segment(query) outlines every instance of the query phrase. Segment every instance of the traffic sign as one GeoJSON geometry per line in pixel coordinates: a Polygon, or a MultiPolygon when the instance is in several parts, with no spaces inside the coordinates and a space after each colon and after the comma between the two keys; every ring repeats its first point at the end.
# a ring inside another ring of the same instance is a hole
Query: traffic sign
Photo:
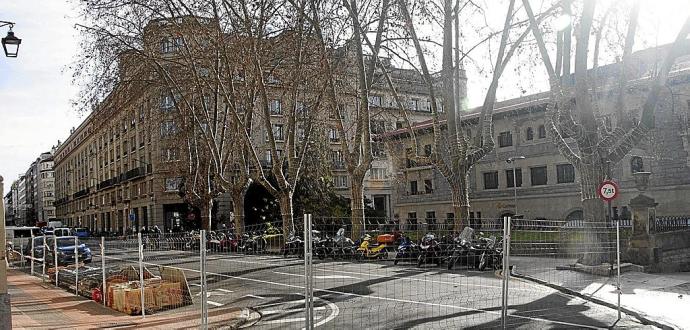
{"type": "Polygon", "coordinates": [[[609,202],[617,198],[619,193],[619,187],[614,181],[610,180],[605,180],[599,185],[598,190],[598,194],[600,198],[608,202],[609,202]]]}

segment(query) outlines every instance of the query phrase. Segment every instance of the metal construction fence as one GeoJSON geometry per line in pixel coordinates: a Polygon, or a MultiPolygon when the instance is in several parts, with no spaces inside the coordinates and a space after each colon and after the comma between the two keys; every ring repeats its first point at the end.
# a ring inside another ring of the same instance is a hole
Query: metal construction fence
{"type": "Polygon", "coordinates": [[[573,327],[607,327],[620,322],[638,322],[618,310],[583,300],[605,285],[614,286],[613,295],[619,294],[616,276],[620,270],[620,254],[630,230],[606,223],[568,222],[557,220],[482,219],[458,233],[447,225],[401,225],[385,222],[369,225],[360,237],[354,237],[349,219],[317,218],[305,214],[284,236],[282,223],[269,223],[244,227],[239,236],[234,229],[170,233],[140,233],[131,236],[82,238],[42,236],[16,239],[10,249],[10,266],[40,277],[46,281],[130,315],[169,314],[190,327],[209,328],[225,327],[241,315],[247,320],[245,326],[271,329],[324,327],[331,328],[372,328],[376,329],[446,327],[454,328],[573,327]]]}

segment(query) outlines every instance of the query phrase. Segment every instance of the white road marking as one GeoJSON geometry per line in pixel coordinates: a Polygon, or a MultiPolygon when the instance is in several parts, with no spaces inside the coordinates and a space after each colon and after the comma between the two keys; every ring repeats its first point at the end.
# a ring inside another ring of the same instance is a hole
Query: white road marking
{"type": "MultiPolygon", "coordinates": [[[[261,311],[261,314],[264,315],[281,314],[293,312],[299,312],[303,311],[303,308],[296,308],[298,309],[292,308],[294,309],[274,310],[261,311]]],[[[314,310],[326,310],[326,306],[316,306],[318,307],[314,307],[314,310]]]]}
{"type": "Polygon", "coordinates": [[[203,286],[201,284],[193,283],[187,283],[190,285],[199,287],[203,286]]]}
{"type": "Polygon", "coordinates": [[[230,290],[219,288],[217,289],[215,289],[215,290],[227,293],[231,293],[235,292],[230,290]]]}
{"type": "MultiPolygon", "coordinates": [[[[312,276],[316,279],[344,279],[348,278],[353,279],[359,279],[359,278],[351,276],[337,275],[322,275],[324,276],[317,275],[312,276]]],[[[294,274],[290,273],[280,272],[273,271],[273,273],[292,276],[304,277],[306,275],[300,274],[294,274]]]]}
{"type": "Polygon", "coordinates": [[[284,319],[265,321],[261,321],[257,324],[279,324],[297,322],[304,322],[307,320],[304,318],[287,318],[289,319],[284,319]]]}
{"type": "Polygon", "coordinates": [[[224,304],[219,303],[212,301],[208,300],[210,301],[207,301],[207,303],[217,307],[223,306],[224,304]]]}
{"type": "Polygon", "coordinates": [[[256,295],[250,294],[246,294],[248,295],[244,295],[244,297],[249,297],[263,300],[267,298],[256,295]]]}

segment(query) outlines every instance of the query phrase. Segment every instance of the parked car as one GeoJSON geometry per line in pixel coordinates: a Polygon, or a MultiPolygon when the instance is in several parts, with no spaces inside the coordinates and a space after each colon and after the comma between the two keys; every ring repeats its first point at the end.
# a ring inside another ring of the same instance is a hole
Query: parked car
{"type": "Polygon", "coordinates": [[[90,233],[88,228],[75,228],[74,231],[75,235],[80,238],[86,238],[90,236],[90,233]]]}
{"type": "MultiPolygon", "coordinates": [[[[46,254],[46,263],[51,265],[54,264],[55,256],[54,252],[55,240],[57,240],[57,251],[58,265],[65,265],[74,264],[75,260],[74,256],[75,248],[75,236],[67,236],[59,237],[51,236],[45,238],[45,246],[43,246],[43,237],[34,238],[34,258],[43,258],[45,250],[46,254]]],[[[77,248],[79,255],[79,262],[90,263],[92,260],[92,254],[90,248],[85,244],[81,242],[77,239],[77,248]]],[[[24,252],[25,256],[30,257],[31,253],[31,247],[30,245],[26,247],[24,252]]]]}

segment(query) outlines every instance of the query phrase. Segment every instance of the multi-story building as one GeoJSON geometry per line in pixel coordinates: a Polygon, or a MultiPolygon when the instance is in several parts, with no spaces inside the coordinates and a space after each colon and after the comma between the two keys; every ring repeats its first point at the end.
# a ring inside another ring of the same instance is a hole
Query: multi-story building
{"type": "Polygon", "coordinates": [[[28,225],[27,216],[27,209],[26,184],[26,176],[22,175],[18,180],[13,183],[14,186],[16,186],[16,193],[17,197],[15,205],[16,210],[15,211],[16,218],[15,219],[15,223],[17,226],[28,225]]]}
{"type": "Polygon", "coordinates": [[[36,162],[37,176],[36,175],[35,206],[36,212],[39,223],[46,223],[55,219],[55,209],[54,205],[55,197],[55,184],[53,166],[53,151],[41,153],[36,162]]]}
{"type": "Polygon", "coordinates": [[[15,225],[15,206],[14,201],[15,199],[13,194],[15,190],[14,189],[14,182],[10,188],[8,193],[3,197],[3,201],[5,210],[5,225],[15,225]]]}
{"type": "MultiPolygon", "coordinates": [[[[583,215],[580,193],[579,176],[572,165],[559,153],[545,130],[545,110],[549,97],[548,92],[497,103],[493,115],[496,149],[473,167],[469,173],[471,219],[491,218],[496,219],[508,214],[519,214],[531,219],[581,219],[583,215]],[[508,158],[524,156],[513,163],[507,163],[508,158]]],[[[657,215],[690,215],[690,204],[686,202],[690,189],[690,56],[683,56],[677,61],[667,85],[667,90],[663,92],[655,113],[656,126],[643,143],[633,150],[618,164],[612,168],[612,177],[621,185],[621,194],[613,203],[614,217],[630,218],[628,203],[638,192],[635,187],[633,172],[651,171],[650,186],[646,194],[655,197],[658,203],[657,215]]],[[[421,164],[402,156],[394,161],[396,190],[395,215],[402,222],[430,222],[454,218],[449,185],[443,176],[429,164],[421,164]]],[[[659,57],[660,49],[649,49],[633,54],[633,60],[638,70],[638,78],[631,83],[625,99],[630,110],[624,116],[637,117],[647,91],[646,85],[659,57]]],[[[392,153],[405,155],[404,150],[411,147],[411,142],[403,129],[391,134],[392,153]]],[[[596,118],[610,129],[621,125],[621,120],[615,114],[612,107],[604,106],[596,118]]],[[[416,129],[421,146],[433,144],[430,123],[421,123],[416,129]]],[[[475,132],[480,109],[475,109],[460,119],[470,134],[475,132]]],[[[607,73],[617,72],[615,65],[600,67],[602,80],[607,73]]],[[[601,93],[610,105],[618,93],[601,93]]],[[[568,143],[574,146],[574,140],[567,138],[568,143]]],[[[616,79],[614,73],[607,79],[616,79]]]]}

